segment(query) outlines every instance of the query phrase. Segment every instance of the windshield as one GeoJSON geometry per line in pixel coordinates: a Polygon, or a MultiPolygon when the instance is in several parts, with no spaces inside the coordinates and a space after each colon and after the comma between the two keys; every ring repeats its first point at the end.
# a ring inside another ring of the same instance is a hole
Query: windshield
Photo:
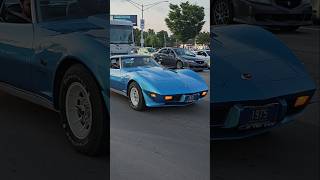
{"type": "Polygon", "coordinates": [[[177,55],[183,56],[183,55],[195,57],[196,55],[189,50],[181,48],[177,48],[173,50],[175,51],[177,55]]]}
{"type": "Polygon", "coordinates": [[[67,19],[72,19],[87,18],[87,17],[99,14],[107,14],[107,1],[105,0],[38,0],[37,3],[37,15],[38,21],[43,22],[56,20],[67,19]]]}
{"type": "Polygon", "coordinates": [[[157,51],[153,48],[147,48],[148,52],[152,53],[157,51]]]}
{"type": "Polygon", "coordinates": [[[159,65],[156,61],[149,57],[130,57],[126,58],[123,58],[122,61],[122,67],[125,68],[143,67],[159,67],[159,65]]]}
{"type": "Polygon", "coordinates": [[[133,43],[132,32],[132,26],[115,25],[111,25],[110,32],[110,43],[113,44],[131,44],[133,43]]]}
{"type": "Polygon", "coordinates": [[[206,52],[210,57],[210,53],[211,54],[209,50],[207,50],[206,52]]]}

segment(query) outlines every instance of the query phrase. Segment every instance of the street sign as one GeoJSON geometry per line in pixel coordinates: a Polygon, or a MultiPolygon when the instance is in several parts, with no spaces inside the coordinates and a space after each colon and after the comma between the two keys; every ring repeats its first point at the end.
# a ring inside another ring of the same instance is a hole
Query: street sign
{"type": "Polygon", "coordinates": [[[145,25],[145,21],[146,20],[142,19],[140,21],[140,28],[143,29],[144,29],[145,25]]]}
{"type": "Polygon", "coordinates": [[[133,24],[133,26],[137,26],[138,25],[137,23],[138,19],[137,21],[137,15],[111,15],[111,18],[115,20],[120,20],[131,21],[133,24]]]}

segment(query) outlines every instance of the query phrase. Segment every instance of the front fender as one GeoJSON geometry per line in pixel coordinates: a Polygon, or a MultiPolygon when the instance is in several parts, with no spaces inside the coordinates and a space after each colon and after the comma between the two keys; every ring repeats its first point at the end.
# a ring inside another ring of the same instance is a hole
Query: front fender
{"type": "MultiPolygon", "coordinates": [[[[142,90],[156,93],[159,93],[158,89],[151,83],[145,78],[142,76],[136,75],[132,75],[130,81],[130,82],[134,81],[137,82],[142,90]]],[[[128,85],[129,87],[129,84],[128,85]]]]}
{"type": "Polygon", "coordinates": [[[37,42],[35,45],[35,55],[32,60],[32,65],[33,69],[32,72],[34,81],[34,90],[41,95],[47,97],[49,100],[54,101],[54,93],[55,81],[59,74],[64,72],[59,72],[60,67],[68,61],[70,60],[74,60],[84,65],[92,74],[101,88],[107,107],[109,108],[107,96],[109,96],[109,67],[107,57],[109,53],[109,49],[107,45],[93,39],[81,35],[77,33],[73,34],[68,34],[51,36],[43,38],[38,37],[37,42]]]}

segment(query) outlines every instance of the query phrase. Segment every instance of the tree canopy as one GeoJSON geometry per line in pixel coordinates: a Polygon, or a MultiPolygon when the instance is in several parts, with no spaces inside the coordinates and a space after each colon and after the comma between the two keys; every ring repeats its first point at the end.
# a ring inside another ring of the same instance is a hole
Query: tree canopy
{"type": "Polygon", "coordinates": [[[188,42],[188,40],[193,39],[200,33],[205,23],[204,18],[205,16],[204,7],[199,6],[194,4],[190,4],[188,0],[187,2],[182,2],[180,5],[170,4],[170,11],[167,18],[165,20],[167,25],[170,30],[178,40],[184,43],[188,42]]]}

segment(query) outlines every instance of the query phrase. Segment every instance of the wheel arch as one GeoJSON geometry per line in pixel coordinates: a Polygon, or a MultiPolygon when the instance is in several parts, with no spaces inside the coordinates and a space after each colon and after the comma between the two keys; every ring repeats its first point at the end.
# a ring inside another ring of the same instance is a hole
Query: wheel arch
{"type": "Polygon", "coordinates": [[[128,81],[126,89],[127,89],[127,92],[126,93],[129,98],[129,88],[130,84],[134,82],[138,84],[139,84],[136,80],[132,79],[128,81]]]}
{"type": "Polygon", "coordinates": [[[94,78],[100,89],[101,90],[102,88],[95,75],[89,67],[88,65],[87,65],[82,61],[78,58],[73,56],[66,56],[60,61],[56,69],[54,78],[53,91],[53,104],[55,109],[58,110],[60,109],[59,104],[60,104],[59,100],[59,96],[60,92],[61,82],[64,76],[68,69],[74,65],[79,64],[80,64],[86,68],[93,78],[94,78]]]}

